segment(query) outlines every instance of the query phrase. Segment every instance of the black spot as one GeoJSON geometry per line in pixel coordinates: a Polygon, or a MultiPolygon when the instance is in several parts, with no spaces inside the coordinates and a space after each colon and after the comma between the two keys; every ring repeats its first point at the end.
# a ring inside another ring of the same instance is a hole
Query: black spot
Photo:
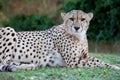
{"type": "Polygon", "coordinates": [[[33,58],[36,58],[35,54],[33,58]]]}
{"type": "Polygon", "coordinates": [[[69,57],[68,53],[67,56],[68,57],[69,57]]]}
{"type": "Polygon", "coordinates": [[[11,36],[15,36],[15,33],[12,33],[11,36]]]}
{"type": "Polygon", "coordinates": [[[2,54],[0,51],[0,56],[2,54]]]}
{"type": "Polygon", "coordinates": [[[10,33],[5,34],[8,36],[10,33]]]}
{"type": "Polygon", "coordinates": [[[89,66],[89,63],[86,64],[89,66]]]}
{"type": "Polygon", "coordinates": [[[49,60],[49,63],[50,61],[53,65],[54,61],[53,60],[49,60]]]}
{"type": "Polygon", "coordinates": [[[22,50],[20,50],[20,53],[22,53],[22,50]]]}
{"type": "Polygon", "coordinates": [[[33,60],[31,60],[31,63],[33,63],[33,60]]]}
{"type": "Polygon", "coordinates": [[[9,57],[11,57],[11,54],[9,54],[9,57]]]}
{"type": "Polygon", "coordinates": [[[50,67],[50,66],[47,62],[46,67],[50,67]]]}
{"type": "Polygon", "coordinates": [[[84,51],[83,49],[81,53],[85,52],[84,51]]]}
{"type": "Polygon", "coordinates": [[[8,46],[12,45],[11,41],[10,43],[9,41],[8,46]]]}
{"type": "Polygon", "coordinates": [[[20,45],[17,45],[17,47],[20,47],[20,45]]]}
{"type": "Polygon", "coordinates": [[[41,57],[38,58],[41,59],[41,57]]]}
{"type": "Polygon", "coordinates": [[[28,37],[31,38],[31,36],[28,37]]]}
{"type": "Polygon", "coordinates": [[[104,64],[108,67],[110,65],[106,64],[104,64]]]}
{"type": "Polygon", "coordinates": [[[13,60],[15,57],[13,54],[12,56],[13,60]]]}
{"type": "Polygon", "coordinates": [[[78,61],[80,62],[82,58],[80,57],[78,61]]]}
{"type": "Polygon", "coordinates": [[[1,34],[0,36],[0,40],[2,38],[1,34]]]}
{"type": "Polygon", "coordinates": [[[96,61],[99,62],[99,60],[96,61]]]}
{"type": "Polygon", "coordinates": [[[85,63],[83,63],[83,66],[85,66],[85,63]]]}
{"type": "Polygon", "coordinates": [[[46,48],[46,46],[43,47],[46,48]]]}
{"type": "Polygon", "coordinates": [[[19,54],[18,59],[21,59],[21,56],[19,54]]]}
{"type": "Polygon", "coordinates": [[[44,59],[44,62],[46,62],[46,59],[44,59]]]}
{"type": "Polygon", "coordinates": [[[14,49],[15,52],[17,52],[17,49],[14,49]]]}
{"type": "Polygon", "coordinates": [[[26,58],[28,58],[28,55],[26,55],[26,58]]]}
{"type": "Polygon", "coordinates": [[[6,52],[9,52],[9,49],[7,49],[6,52]]]}
{"type": "Polygon", "coordinates": [[[2,45],[5,46],[7,44],[5,43],[2,45]]]}
{"type": "Polygon", "coordinates": [[[26,43],[29,44],[29,42],[26,43]]]}
{"type": "Polygon", "coordinates": [[[72,67],[72,65],[69,66],[72,67]]]}
{"type": "Polygon", "coordinates": [[[33,44],[36,45],[36,43],[33,44]]]}
{"type": "Polygon", "coordinates": [[[8,39],[6,39],[6,42],[10,40],[8,39]]]}
{"type": "Polygon", "coordinates": [[[51,45],[51,43],[48,44],[51,45]]]}
{"type": "Polygon", "coordinates": [[[30,39],[27,40],[30,41],[30,39]]]}
{"type": "Polygon", "coordinates": [[[7,38],[3,38],[3,42],[5,39],[7,38]]]}
{"type": "Polygon", "coordinates": [[[24,43],[21,44],[24,45],[24,43]]]}
{"type": "Polygon", "coordinates": [[[11,49],[15,48],[13,47],[12,45],[11,49]]]}
{"type": "Polygon", "coordinates": [[[92,59],[92,62],[94,62],[94,59],[92,59]]]}
{"type": "Polygon", "coordinates": [[[10,28],[7,28],[7,30],[10,30],[10,28]]]}
{"type": "Polygon", "coordinates": [[[13,38],[13,41],[17,41],[16,38],[13,38]]]}
{"type": "Polygon", "coordinates": [[[79,65],[77,64],[76,62],[75,66],[79,65]]]}
{"type": "Polygon", "coordinates": [[[91,65],[88,66],[91,67],[91,65]]]}
{"type": "Polygon", "coordinates": [[[35,52],[35,50],[32,51],[35,52]]]}
{"type": "Polygon", "coordinates": [[[27,49],[27,53],[29,50],[30,49],[27,49]]]}
{"type": "Polygon", "coordinates": [[[93,64],[96,65],[96,63],[93,64]]]}
{"type": "Polygon", "coordinates": [[[73,55],[76,56],[76,54],[73,55]]]}
{"type": "Polygon", "coordinates": [[[75,57],[72,59],[75,60],[75,57]]]}
{"type": "Polygon", "coordinates": [[[32,47],[29,48],[32,49],[32,47]]]}
{"type": "Polygon", "coordinates": [[[29,54],[32,55],[32,53],[29,54]]]}
{"type": "Polygon", "coordinates": [[[65,52],[68,53],[68,51],[65,52]]]}
{"type": "Polygon", "coordinates": [[[4,30],[1,31],[4,32],[4,30]]]}
{"type": "Polygon", "coordinates": [[[38,58],[38,55],[37,56],[38,58]]]}
{"type": "Polygon", "coordinates": [[[2,34],[5,35],[5,32],[2,34]]]}
{"type": "Polygon", "coordinates": [[[7,48],[6,46],[3,51],[3,54],[7,48]]]}
{"type": "Polygon", "coordinates": [[[39,46],[36,47],[39,48],[39,46]]]}
{"type": "Polygon", "coordinates": [[[67,47],[66,50],[69,50],[67,47]]]}
{"type": "Polygon", "coordinates": [[[3,59],[5,59],[4,55],[2,58],[3,59]]]}
{"type": "Polygon", "coordinates": [[[21,48],[24,49],[24,47],[21,48]]]}

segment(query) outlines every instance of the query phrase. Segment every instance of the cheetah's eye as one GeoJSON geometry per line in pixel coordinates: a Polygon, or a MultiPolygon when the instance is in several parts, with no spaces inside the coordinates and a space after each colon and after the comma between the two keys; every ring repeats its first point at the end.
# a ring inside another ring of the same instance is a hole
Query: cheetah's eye
{"type": "Polygon", "coordinates": [[[86,18],[81,18],[81,21],[84,21],[85,19],[86,18]]]}
{"type": "Polygon", "coordinates": [[[68,18],[72,21],[74,21],[74,18],[68,18]]]}

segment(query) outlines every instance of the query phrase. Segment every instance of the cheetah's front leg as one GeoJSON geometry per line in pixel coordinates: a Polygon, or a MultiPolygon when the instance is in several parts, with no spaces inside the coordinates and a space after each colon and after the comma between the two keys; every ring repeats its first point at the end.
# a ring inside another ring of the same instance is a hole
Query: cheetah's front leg
{"type": "Polygon", "coordinates": [[[30,70],[34,70],[38,68],[38,66],[37,65],[32,63],[23,62],[21,63],[20,63],[16,65],[15,65],[17,69],[30,70]]]}
{"type": "Polygon", "coordinates": [[[82,59],[84,60],[79,59],[78,64],[75,64],[80,67],[86,66],[84,67],[97,67],[95,66],[99,67],[98,66],[102,67],[106,67],[120,70],[120,67],[113,65],[112,65],[108,63],[106,63],[94,57],[90,57],[90,55],[88,58],[82,59]]]}

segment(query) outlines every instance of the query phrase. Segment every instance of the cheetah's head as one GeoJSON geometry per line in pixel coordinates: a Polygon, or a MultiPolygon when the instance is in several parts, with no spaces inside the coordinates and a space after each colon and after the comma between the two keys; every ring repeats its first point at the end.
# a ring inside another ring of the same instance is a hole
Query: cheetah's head
{"type": "Polygon", "coordinates": [[[73,10],[67,13],[61,13],[61,15],[63,19],[64,22],[62,23],[64,24],[66,28],[65,28],[68,33],[72,35],[78,35],[76,36],[84,35],[85,34],[86,36],[86,32],[89,26],[90,21],[93,17],[93,13],[86,13],[80,10],[73,10]]]}

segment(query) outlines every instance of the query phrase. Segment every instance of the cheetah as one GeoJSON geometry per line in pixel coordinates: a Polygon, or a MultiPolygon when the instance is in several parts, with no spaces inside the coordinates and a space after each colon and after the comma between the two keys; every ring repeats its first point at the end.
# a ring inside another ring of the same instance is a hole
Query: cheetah
{"type": "Polygon", "coordinates": [[[0,71],[15,71],[18,69],[25,69],[29,70],[34,69],[41,67],[48,67],[46,66],[54,67],[58,66],[63,67],[93,67],[97,66],[106,67],[117,69],[120,69],[118,66],[112,65],[108,63],[106,63],[96,58],[88,56],[88,43],[86,33],[89,27],[90,22],[93,17],[93,13],[86,13],[81,10],[73,10],[67,13],[61,13],[61,16],[63,20],[63,23],[57,26],[54,26],[50,29],[42,31],[29,31],[17,32],[12,28],[9,27],[3,28],[0,29],[0,71]]]}

